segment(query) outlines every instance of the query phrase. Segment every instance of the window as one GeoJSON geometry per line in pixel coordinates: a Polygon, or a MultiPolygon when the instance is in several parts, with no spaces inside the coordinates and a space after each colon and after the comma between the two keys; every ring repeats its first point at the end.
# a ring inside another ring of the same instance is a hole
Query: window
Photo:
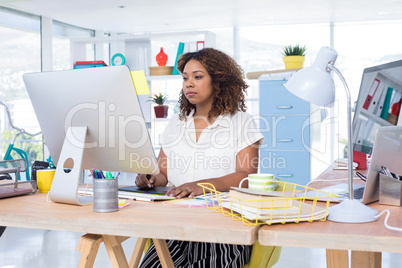
{"type": "MultiPolygon", "coordinates": [[[[0,26],[0,57],[2,60],[0,67],[0,99],[8,108],[11,114],[14,126],[25,129],[27,131],[33,133],[39,132],[39,126],[35,119],[34,113],[28,97],[22,77],[23,73],[33,72],[37,72],[41,70],[40,39],[40,17],[20,12],[15,12],[4,8],[0,8],[0,18],[1,24],[6,26],[0,26]]],[[[16,136],[15,147],[22,148],[27,152],[30,162],[34,160],[43,158],[43,151],[41,137],[32,137],[25,135],[16,136]]],[[[0,107],[0,128],[1,138],[0,156],[3,160],[8,147],[12,141],[16,131],[12,129],[6,113],[4,107],[0,107]]]]}
{"type": "MultiPolygon", "coordinates": [[[[63,70],[72,69],[71,63],[70,46],[70,38],[79,37],[91,37],[95,36],[95,31],[69,25],[58,21],[53,21],[52,26],[52,46],[53,50],[52,52],[53,66],[53,70],[63,70]]],[[[86,55],[92,55],[92,57],[83,60],[94,60],[94,46],[95,45],[91,44],[87,46],[87,51],[86,55]]]]}
{"type": "Polygon", "coordinates": [[[277,70],[284,69],[284,65],[281,52],[284,46],[297,44],[306,45],[307,51],[305,62],[305,66],[310,66],[321,46],[330,45],[329,24],[303,24],[301,25],[269,26],[263,27],[248,27],[239,29],[240,43],[240,57],[239,62],[246,72],[251,72],[269,70],[277,70]]]}

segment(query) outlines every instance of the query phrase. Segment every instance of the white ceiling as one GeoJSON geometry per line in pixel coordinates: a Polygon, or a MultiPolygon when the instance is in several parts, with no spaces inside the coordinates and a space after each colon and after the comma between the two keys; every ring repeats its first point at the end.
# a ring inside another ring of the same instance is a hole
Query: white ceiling
{"type": "Polygon", "coordinates": [[[402,0],[396,0],[275,0],[212,0],[194,1],[172,0],[0,0],[0,5],[15,9],[49,17],[67,23],[86,28],[110,32],[133,33],[179,31],[251,26],[260,26],[276,24],[311,23],[320,23],[354,21],[402,19],[402,0]]]}

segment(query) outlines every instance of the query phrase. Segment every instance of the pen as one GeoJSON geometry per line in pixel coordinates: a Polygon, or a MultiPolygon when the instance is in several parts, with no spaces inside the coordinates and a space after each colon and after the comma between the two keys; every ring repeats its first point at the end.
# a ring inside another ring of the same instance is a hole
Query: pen
{"type": "Polygon", "coordinates": [[[106,174],[106,178],[109,179],[113,179],[113,177],[111,173],[112,172],[107,171],[106,174]]]}
{"type": "Polygon", "coordinates": [[[95,169],[91,169],[90,171],[93,178],[95,178],[95,169]]]}
{"type": "Polygon", "coordinates": [[[381,166],[381,168],[385,175],[389,177],[393,178],[393,177],[389,170],[386,166],[381,166]]]}
{"type": "MultiPolygon", "coordinates": [[[[151,174],[146,174],[146,177],[148,181],[151,179],[151,174]]],[[[152,188],[153,186],[150,182],[148,185],[149,188],[152,188]]]]}

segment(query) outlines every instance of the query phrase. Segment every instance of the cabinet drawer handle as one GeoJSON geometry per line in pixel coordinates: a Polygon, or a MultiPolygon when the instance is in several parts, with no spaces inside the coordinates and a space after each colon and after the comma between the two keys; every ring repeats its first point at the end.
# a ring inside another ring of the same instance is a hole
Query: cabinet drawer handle
{"type": "Polygon", "coordinates": [[[279,142],[293,142],[293,139],[279,139],[281,140],[276,140],[279,142]]]}
{"type": "Polygon", "coordinates": [[[293,174],[279,174],[276,176],[281,177],[293,177],[293,174]]]}
{"type": "Polygon", "coordinates": [[[294,107],[292,106],[277,106],[277,109],[291,109],[294,107]]]}

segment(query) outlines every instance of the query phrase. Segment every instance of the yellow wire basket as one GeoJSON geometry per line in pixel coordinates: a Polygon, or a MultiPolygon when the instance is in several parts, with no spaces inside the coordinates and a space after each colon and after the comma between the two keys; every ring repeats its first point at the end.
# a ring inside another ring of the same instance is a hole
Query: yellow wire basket
{"type": "Polygon", "coordinates": [[[268,192],[269,196],[265,192],[240,188],[234,188],[228,193],[224,193],[217,191],[213,185],[209,183],[197,183],[202,187],[207,208],[212,209],[216,212],[221,213],[225,216],[230,216],[235,220],[240,220],[247,225],[256,225],[280,223],[284,224],[288,222],[298,223],[301,221],[311,222],[317,220],[325,221],[328,214],[328,210],[331,198],[339,195],[292,183],[279,181],[272,182],[277,185],[275,191],[268,192]]]}

